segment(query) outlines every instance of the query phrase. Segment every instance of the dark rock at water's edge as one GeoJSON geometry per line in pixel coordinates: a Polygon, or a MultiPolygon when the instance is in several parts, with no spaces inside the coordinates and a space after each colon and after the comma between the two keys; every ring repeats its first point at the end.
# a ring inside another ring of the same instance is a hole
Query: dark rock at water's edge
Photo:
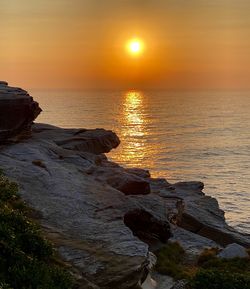
{"type": "Polygon", "coordinates": [[[0,81],[0,143],[9,140],[10,138],[17,137],[24,132],[26,134],[30,132],[31,124],[39,114],[41,110],[37,102],[33,101],[33,98],[24,90],[20,88],[12,87],[8,86],[8,82],[0,81]]]}
{"type": "Polygon", "coordinates": [[[114,132],[101,129],[65,129],[43,124],[33,124],[30,138],[23,138],[10,145],[6,143],[0,147],[0,168],[4,170],[5,174],[20,185],[20,193],[23,199],[39,213],[41,223],[49,239],[53,241],[58,252],[83,288],[124,289],[134,288],[144,281],[155,260],[150,250],[169,240],[178,240],[189,255],[198,255],[204,248],[225,246],[230,243],[236,243],[250,248],[250,240],[249,236],[241,234],[226,224],[223,212],[214,198],[205,195],[202,190],[204,186],[201,182],[186,182],[171,184],[164,179],[157,179],[151,178],[149,172],[141,169],[126,169],[113,162],[109,161],[104,154],[117,147],[121,141],[114,132]]]}

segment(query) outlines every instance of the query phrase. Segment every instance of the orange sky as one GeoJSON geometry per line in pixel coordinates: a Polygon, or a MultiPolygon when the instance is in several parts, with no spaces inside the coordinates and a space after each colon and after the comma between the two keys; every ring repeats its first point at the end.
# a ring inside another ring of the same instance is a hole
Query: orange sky
{"type": "Polygon", "coordinates": [[[25,88],[165,88],[190,89],[250,89],[250,0],[242,0],[114,0],[1,0],[0,21],[0,79],[25,88]],[[138,37],[144,41],[145,45],[144,53],[138,57],[132,57],[126,50],[126,44],[129,38],[138,37]]]}

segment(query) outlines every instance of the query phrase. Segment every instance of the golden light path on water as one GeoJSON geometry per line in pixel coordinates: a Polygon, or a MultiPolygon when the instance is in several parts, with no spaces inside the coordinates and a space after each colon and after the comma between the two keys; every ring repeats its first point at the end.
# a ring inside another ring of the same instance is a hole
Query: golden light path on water
{"type": "MultiPolygon", "coordinates": [[[[116,130],[121,141],[120,146],[115,150],[113,150],[111,155],[113,160],[125,166],[130,166],[146,169],[150,169],[152,177],[159,177],[160,173],[152,171],[151,169],[157,166],[156,159],[152,156],[164,149],[164,151],[169,150],[163,145],[165,144],[160,142],[152,131],[155,121],[150,114],[150,104],[146,95],[142,91],[134,90],[123,93],[121,107],[118,118],[119,124],[119,130],[116,130]]],[[[165,172],[165,177],[169,178],[173,177],[171,171],[165,172]]]]}
{"type": "Polygon", "coordinates": [[[125,162],[131,161],[133,159],[143,159],[145,155],[145,139],[146,131],[145,124],[146,126],[146,121],[142,112],[144,103],[143,94],[137,91],[128,91],[124,96],[123,109],[121,119],[120,117],[122,123],[121,128],[121,134],[123,138],[133,138],[136,140],[132,143],[128,143],[123,147],[124,151],[123,150],[123,155],[121,155],[120,161],[125,162]]]}

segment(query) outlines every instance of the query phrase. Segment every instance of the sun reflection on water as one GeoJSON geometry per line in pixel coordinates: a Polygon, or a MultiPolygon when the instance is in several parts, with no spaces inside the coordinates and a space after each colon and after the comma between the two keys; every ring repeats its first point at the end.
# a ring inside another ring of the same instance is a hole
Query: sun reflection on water
{"type": "Polygon", "coordinates": [[[123,104],[122,115],[120,119],[122,123],[121,124],[121,130],[120,134],[123,139],[131,139],[131,141],[125,142],[123,148],[123,155],[119,157],[121,157],[121,162],[131,161],[131,160],[140,162],[144,158],[145,154],[145,137],[147,133],[146,122],[144,113],[145,109],[144,97],[142,93],[138,91],[129,91],[124,94],[123,104]]]}
{"type": "MultiPolygon", "coordinates": [[[[151,102],[147,95],[140,91],[131,90],[124,93],[122,97],[118,120],[119,124],[116,128],[116,132],[120,138],[121,142],[120,146],[109,154],[112,160],[128,167],[135,167],[150,170],[152,177],[160,177],[163,175],[161,170],[155,171],[157,156],[160,154],[167,154],[174,149],[169,148],[167,142],[162,142],[160,136],[155,133],[160,129],[154,125],[157,119],[152,116],[151,102]]],[[[173,178],[172,171],[163,169],[165,178],[166,176],[168,179],[173,178]]],[[[175,162],[173,159],[172,163],[174,166],[175,162]]]]}
{"type": "Polygon", "coordinates": [[[129,91],[131,92],[126,93],[125,98],[123,105],[124,109],[124,118],[125,122],[124,125],[130,129],[124,133],[130,136],[137,137],[141,137],[145,135],[144,129],[144,125],[145,121],[143,117],[142,111],[143,109],[143,97],[141,93],[139,92],[133,91],[129,91]]]}

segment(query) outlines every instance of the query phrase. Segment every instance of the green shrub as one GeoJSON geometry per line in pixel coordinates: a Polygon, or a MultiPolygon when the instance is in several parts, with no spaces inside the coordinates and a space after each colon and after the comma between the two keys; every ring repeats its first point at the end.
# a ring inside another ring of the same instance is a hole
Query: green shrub
{"type": "Polygon", "coordinates": [[[249,289],[250,287],[250,275],[248,274],[242,274],[230,272],[224,272],[218,271],[215,269],[206,270],[202,269],[195,276],[191,284],[193,289],[249,289]]]}
{"type": "Polygon", "coordinates": [[[175,279],[182,279],[187,278],[187,274],[186,274],[182,263],[185,255],[185,251],[184,250],[179,244],[180,243],[174,242],[176,243],[169,243],[157,251],[155,253],[157,257],[157,263],[155,268],[157,272],[167,275],[171,276],[175,279]]]}
{"type": "Polygon", "coordinates": [[[201,255],[198,260],[198,265],[201,267],[192,279],[190,283],[190,288],[195,289],[250,289],[250,258],[244,258],[222,259],[217,257],[218,249],[210,249],[204,251],[201,255]]]}
{"type": "Polygon", "coordinates": [[[62,267],[56,266],[53,262],[53,250],[51,244],[43,237],[39,226],[32,221],[28,216],[29,209],[21,200],[18,194],[18,188],[16,184],[11,182],[0,174],[0,281],[0,289],[69,289],[73,288],[73,283],[70,274],[65,271],[62,267]]]}
{"type": "Polygon", "coordinates": [[[221,259],[216,257],[209,260],[203,264],[202,265],[201,267],[204,269],[215,269],[218,271],[225,271],[239,273],[249,273],[250,275],[250,259],[248,258],[241,258],[225,259],[221,259]]]}

